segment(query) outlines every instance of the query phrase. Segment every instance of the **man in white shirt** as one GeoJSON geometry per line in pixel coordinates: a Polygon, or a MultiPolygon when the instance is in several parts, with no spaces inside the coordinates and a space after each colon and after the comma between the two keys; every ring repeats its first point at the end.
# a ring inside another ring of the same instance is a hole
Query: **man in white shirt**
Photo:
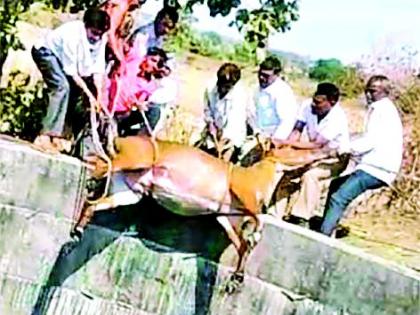
{"type": "Polygon", "coordinates": [[[292,207],[291,215],[300,223],[307,225],[310,218],[314,216],[316,210],[319,206],[319,202],[321,195],[321,181],[337,176],[346,168],[348,161],[349,143],[349,131],[347,118],[345,113],[339,103],[339,98],[340,94],[339,90],[333,83],[319,83],[312,99],[305,101],[301,106],[297,121],[291,134],[286,141],[280,142],[297,149],[317,149],[330,152],[334,155],[338,154],[341,158],[328,161],[320,164],[316,167],[309,170],[302,176],[300,188],[295,202],[292,207]],[[302,134],[305,130],[309,141],[302,140],[302,134]]]}
{"type": "Polygon", "coordinates": [[[248,122],[253,131],[253,133],[272,140],[285,140],[290,135],[296,120],[296,116],[298,108],[295,96],[290,86],[279,77],[282,67],[280,60],[274,56],[270,56],[260,64],[258,73],[259,87],[254,98],[254,106],[249,113],[248,122]]]}
{"type": "Polygon", "coordinates": [[[350,143],[350,148],[352,156],[359,161],[354,172],[346,176],[337,178],[331,182],[321,230],[322,234],[331,235],[334,231],[346,208],[355,198],[366,190],[379,188],[391,184],[398,174],[402,162],[403,142],[403,129],[400,117],[398,111],[392,101],[388,98],[390,91],[390,83],[387,77],[380,75],[376,75],[371,77],[368,81],[365,91],[368,107],[365,131],[364,135],[350,143]]]}
{"type": "Polygon", "coordinates": [[[91,103],[97,104],[102,99],[104,75],[105,71],[105,53],[106,39],[104,35],[110,27],[110,18],[106,12],[96,9],[87,9],[82,21],[73,21],[65,23],[50,33],[39,43],[32,48],[32,56],[40,71],[47,86],[49,104],[41,133],[35,140],[34,144],[46,150],[59,151],[69,151],[72,143],[66,140],[65,130],[68,125],[70,117],[72,128],[74,123],[81,121],[80,117],[71,117],[78,99],[84,92],[91,103]],[[89,88],[88,83],[93,76],[93,87],[89,88]]]}
{"type": "Polygon", "coordinates": [[[282,70],[282,65],[279,59],[274,56],[270,56],[263,61],[259,66],[258,77],[259,85],[257,90],[253,96],[253,101],[249,104],[247,116],[247,124],[253,137],[247,140],[242,150],[241,163],[242,166],[249,166],[260,160],[264,153],[271,145],[277,141],[284,140],[290,135],[296,120],[298,108],[295,96],[291,88],[285,81],[280,78],[280,74],[282,70]]]}
{"type": "MultiPolygon", "coordinates": [[[[154,47],[164,49],[164,44],[168,35],[172,33],[175,29],[179,19],[179,15],[175,7],[165,6],[157,14],[153,22],[136,28],[127,41],[130,48],[140,55],[145,55],[148,50],[154,47]]],[[[157,126],[155,132],[163,129],[166,122],[166,118],[173,109],[178,93],[178,79],[175,70],[175,57],[167,53],[168,59],[165,64],[168,69],[167,74],[162,77],[159,88],[152,96],[149,103],[150,105],[149,114],[157,118],[156,122],[157,126]]]]}
{"type": "Polygon", "coordinates": [[[224,159],[236,162],[242,145],[246,137],[247,94],[245,89],[240,80],[241,72],[237,65],[230,63],[225,63],[219,69],[217,73],[217,82],[206,89],[204,97],[204,116],[205,126],[200,143],[200,147],[206,151],[224,159]]]}
{"type": "Polygon", "coordinates": [[[163,48],[164,42],[167,35],[173,32],[179,19],[179,15],[175,7],[163,7],[157,14],[153,22],[139,27],[135,30],[133,32],[128,41],[129,41],[130,46],[133,46],[137,48],[140,47],[140,51],[144,56],[148,48],[154,47],[163,48]]]}

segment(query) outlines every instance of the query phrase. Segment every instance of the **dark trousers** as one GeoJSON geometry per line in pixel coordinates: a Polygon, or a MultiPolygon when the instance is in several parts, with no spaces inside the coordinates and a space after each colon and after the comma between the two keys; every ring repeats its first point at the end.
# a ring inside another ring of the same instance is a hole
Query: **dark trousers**
{"type": "Polygon", "coordinates": [[[368,189],[374,189],[386,186],[386,183],[367,173],[361,170],[356,170],[356,171],[346,176],[335,178],[330,184],[324,216],[321,228],[321,232],[327,235],[331,235],[335,229],[339,221],[342,217],[346,208],[350,203],[353,200],[368,189]]]}
{"type": "MultiPolygon", "coordinates": [[[[119,116],[117,112],[115,116],[117,121],[118,127],[118,132],[120,136],[138,135],[139,134],[145,135],[149,135],[149,132],[147,128],[146,124],[140,111],[132,111],[129,113],[120,115],[119,116]]],[[[152,131],[154,130],[161,116],[162,105],[154,105],[149,107],[145,114],[147,120],[149,124],[152,131]]]]}
{"type": "MultiPolygon", "coordinates": [[[[47,86],[46,90],[48,95],[48,106],[46,115],[43,120],[43,125],[41,133],[53,136],[61,137],[65,137],[70,133],[76,134],[82,129],[86,122],[86,111],[81,103],[82,90],[76,84],[71,77],[67,76],[64,71],[61,63],[49,48],[42,47],[38,49],[33,47],[31,52],[34,60],[47,86]]],[[[94,91],[94,87],[92,77],[83,78],[91,90],[94,91]]]]}

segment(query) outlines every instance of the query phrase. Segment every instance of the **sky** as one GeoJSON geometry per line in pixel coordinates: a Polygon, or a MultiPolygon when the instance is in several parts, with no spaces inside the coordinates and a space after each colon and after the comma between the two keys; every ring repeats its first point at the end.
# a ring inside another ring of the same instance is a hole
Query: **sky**
{"type": "MultiPolygon", "coordinates": [[[[420,0],[300,0],[300,19],[291,25],[291,30],[285,33],[277,34],[270,37],[269,46],[276,49],[292,52],[315,59],[326,58],[337,58],[346,63],[356,62],[364,55],[370,54],[374,51],[383,53],[390,49],[399,49],[404,45],[408,45],[412,51],[419,51],[415,61],[420,67],[420,0]]],[[[195,26],[202,30],[210,30],[232,37],[241,38],[235,27],[227,27],[234,15],[234,11],[226,18],[219,17],[211,18],[206,6],[195,6],[194,15],[198,20],[195,26]]],[[[152,13],[158,9],[162,2],[149,0],[144,8],[147,12],[152,13]]],[[[242,6],[250,8],[255,7],[259,1],[251,0],[242,0],[242,6]]]]}

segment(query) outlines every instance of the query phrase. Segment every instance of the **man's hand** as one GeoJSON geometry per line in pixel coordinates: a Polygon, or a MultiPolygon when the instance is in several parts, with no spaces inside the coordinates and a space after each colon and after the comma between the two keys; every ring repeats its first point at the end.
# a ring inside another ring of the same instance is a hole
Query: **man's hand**
{"type": "Polygon", "coordinates": [[[287,140],[283,140],[272,138],[271,137],[271,142],[276,149],[284,147],[291,146],[291,141],[287,140]]]}
{"type": "Polygon", "coordinates": [[[145,112],[149,109],[148,104],[148,102],[146,101],[140,101],[135,104],[135,105],[139,111],[141,111],[145,112]]]}
{"type": "Polygon", "coordinates": [[[92,177],[99,179],[103,177],[106,173],[108,170],[108,164],[98,156],[87,156],[85,159],[86,164],[87,162],[87,167],[91,172],[92,177]]]}

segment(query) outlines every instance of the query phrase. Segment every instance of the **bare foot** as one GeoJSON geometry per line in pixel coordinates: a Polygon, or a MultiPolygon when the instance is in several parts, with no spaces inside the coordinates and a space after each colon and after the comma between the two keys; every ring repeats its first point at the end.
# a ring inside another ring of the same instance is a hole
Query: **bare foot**
{"type": "Polygon", "coordinates": [[[59,153],[59,151],[57,147],[51,142],[51,140],[50,136],[46,135],[40,135],[38,136],[37,136],[33,143],[35,147],[42,151],[47,153],[51,153],[55,154],[59,153]]]}
{"type": "Polygon", "coordinates": [[[57,148],[59,152],[70,153],[72,145],[72,142],[63,138],[53,137],[52,140],[53,145],[57,148]]]}

